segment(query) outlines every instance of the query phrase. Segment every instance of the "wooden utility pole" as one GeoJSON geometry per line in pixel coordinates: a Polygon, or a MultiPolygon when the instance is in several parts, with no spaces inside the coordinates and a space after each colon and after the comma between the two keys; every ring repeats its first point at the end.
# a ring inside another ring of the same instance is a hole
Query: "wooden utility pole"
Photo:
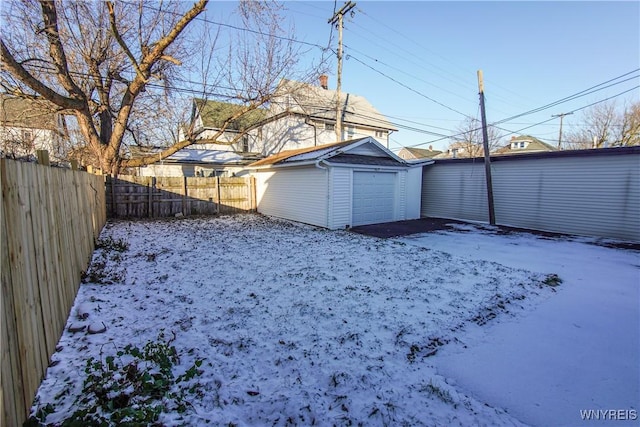
{"type": "Polygon", "coordinates": [[[552,115],[552,117],[560,117],[560,125],[558,142],[558,146],[557,147],[559,151],[561,148],[562,134],[563,120],[564,116],[573,114],[573,112],[569,112],[571,113],[563,113],[555,115],[552,115]]]}
{"type": "Polygon", "coordinates": [[[337,78],[336,101],[336,117],[335,132],[337,141],[342,141],[343,137],[342,132],[342,117],[341,94],[342,61],[343,57],[343,19],[345,14],[349,12],[355,7],[356,3],[349,1],[344,4],[342,8],[335,13],[327,22],[334,26],[337,23],[339,39],[338,41],[337,64],[337,78]]]}
{"type": "Polygon", "coordinates": [[[495,215],[492,182],[489,146],[485,107],[484,92],[483,75],[482,70],[478,70],[477,74],[478,78],[480,101],[482,125],[483,142],[486,186],[488,200],[489,218],[490,225],[495,225],[495,215]]]}

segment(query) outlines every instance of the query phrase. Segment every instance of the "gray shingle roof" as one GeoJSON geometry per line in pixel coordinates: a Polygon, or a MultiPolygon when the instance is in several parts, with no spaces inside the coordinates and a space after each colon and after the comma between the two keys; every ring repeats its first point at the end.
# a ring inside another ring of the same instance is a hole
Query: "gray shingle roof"
{"type": "Polygon", "coordinates": [[[345,153],[334,156],[327,160],[329,163],[350,164],[372,165],[379,166],[406,166],[405,164],[398,161],[392,158],[386,157],[378,157],[362,155],[350,154],[343,154],[345,153]]]}
{"type": "Polygon", "coordinates": [[[57,123],[57,118],[56,107],[47,101],[14,97],[4,94],[0,94],[0,125],[10,127],[21,127],[35,129],[40,129],[55,130],[58,128],[57,123]]]}
{"type": "MultiPolygon", "coordinates": [[[[242,105],[209,100],[194,99],[195,106],[198,110],[203,122],[203,127],[217,129],[221,128],[225,121],[246,107],[242,105]]],[[[266,117],[266,110],[260,108],[248,112],[234,120],[228,125],[227,129],[232,130],[244,130],[261,121],[266,117]]]]}

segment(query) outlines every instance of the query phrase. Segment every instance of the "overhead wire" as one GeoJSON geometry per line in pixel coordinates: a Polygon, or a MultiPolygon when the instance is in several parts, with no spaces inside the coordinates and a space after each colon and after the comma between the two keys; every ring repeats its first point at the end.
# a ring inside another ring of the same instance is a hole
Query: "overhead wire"
{"type": "MultiPolygon", "coordinates": [[[[420,77],[414,75],[378,59],[373,57],[346,44],[342,45],[347,49],[357,53],[377,63],[385,66],[396,71],[406,75],[414,79],[422,82],[426,84],[434,87],[442,91],[450,94],[466,101],[470,101],[468,98],[451,91],[443,88],[420,77]]],[[[347,56],[351,56],[348,53],[347,56]]]]}
{"type": "MultiPolygon", "coordinates": [[[[603,102],[605,102],[623,95],[632,91],[640,89],[640,85],[636,85],[636,86],[616,94],[600,100],[578,108],[571,110],[566,114],[577,112],[593,106],[603,102]]],[[[496,126],[496,127],[504,131],[510,132],[506,136],[518,133],[536,126],[538,126],[556,119],[554,116],[550,118],[525,127],[519,129],[514,131],[502,128],[496,126]]],[[[429,144],[443,140],[448,138],[451,139],[461,135],[468,132],[465,132],[454,135],[451,135],[445,138],[441,138],[439,139],[411,145],[408,147],[418,147],[424,145],[429,144]]],[[[494,126],[497,124],[496,123],[492,123],[487,126],[494,126]]]]}
{"type": "MultiPolygon", "coordinates": [[[[358,9],[358,11],[370,19],[402,37],[414,44],[416,46],[438,57],[459,69],[465,72],[465,74],[470,73],[470,72],[459,65],[438,53],[429,49],[415,40],[415,38],[409,37],[401,32],[396,28],[392,27],[368,14],[363,9],[358,9]]],[[[444,78],[450,81],[451,70],[442,68],[426,60],[425,63],[443,71],[446,75],[444,78]]],[[[484,80],[492,82],[493,86],[511,93],[515,95],[519,98],[523,98],[523,96],[511,90],[496,84],[489,79],[484,80]]],[[[514,106],[509,99],[498,95],[494,95],[498,98],[501,98],[504,103],[514,106]]],[[[468,84],[466,79],[458,78],[467,89],[472,88],[472,86],[468,84]]],[[[415,52],[408,52],[415,57],[415,52]]],[[[406,51],[403,47],[397,47],[400,49],[406,51]]]]}
{"type": "Polygon", "coordinates": [[[462,116],[467,117],[468,115],[456,109],[446,105],[423,93],[405,84],[383,72],[368,64],[353,55],[349,55],[349,59],[353,59],[357,62],[377,73],[405,88],[428,100],[462,116]]]}
{"type": "Polygon", "coordinates": [[[625,82],[639,78],[640,76],[634,76],[612,84],[608,85],[607,84],[615,81],[634,73],[640,71],[640,68],[628,72],[614,78],[593,86],[581,91],[537,108],[497,121],[495,124],[503,123],[518,118],[545,110],[552,107],[602,90],[625,82]]]}

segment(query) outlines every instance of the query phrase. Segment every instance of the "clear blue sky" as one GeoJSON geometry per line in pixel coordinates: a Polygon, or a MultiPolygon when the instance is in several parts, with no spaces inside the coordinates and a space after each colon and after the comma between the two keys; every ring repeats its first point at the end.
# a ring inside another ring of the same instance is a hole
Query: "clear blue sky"
{"type": "MultiPolygon", "coordinates": [[[[483,69],[488,122],[492,123],[551,103],[640,68],[640,2],[493,2],[369,1],[357,0],[353,16],[345,20],[343,90],[364,96],[394,123],[444,135],[454,135],[466,115],[480,118],[476,70],[483,69]]],[[[285,3],[287,15],[297,30],[291,37],[304,42],[327,46],[331,29],[327,21],[345,1],[290,1],[285,3]]],[[[572,111],[640,85],[640,71],[625,76],[631,79],[596,92],[501,124],[502,128],[513,131],[550,119],[552,115],[572,111]]],[[[425,133],[402,129],[392,135],[390,148],[416,145],[441,149],[452,141],[425,133]]],[[[533,135],[551,143],[558,140],[559,118],[516,133],[533,135]]],[[[210,17],[222,17],[234,6],[233,2],[212,2],[207,9],[210,17]]],[[[615,99],[622,106],[626,102],[640,102],[640,89],[635,89],[615,99]]],[[[566,132],[580,125],[581,111],[563,119],[566,132]]],[[[330,87],[336,87],[335,59],[331,64],[330,87]]],[[[320,49],[313,48],[306,54],[308,60],[321,55],[320,49]]],[[[333,49],[337,47],[337,35],[334,29],[333,49]]]]}

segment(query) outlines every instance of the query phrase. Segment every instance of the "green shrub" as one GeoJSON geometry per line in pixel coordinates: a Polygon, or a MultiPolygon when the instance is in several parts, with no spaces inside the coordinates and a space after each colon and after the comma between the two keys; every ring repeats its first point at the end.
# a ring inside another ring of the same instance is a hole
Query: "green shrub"
{"type": "MultiPolygon", "coordinates": [[[[62,427],[89,426],[142,426],[157,425],[161,413],[185,413],[189,407],[188,395],[199,393],[201,385],[193,380],[203,373],[199,370],[203,359],[196,359],[193,365],[180,375],[175,376],[174,369],[179,362],[179,356],[177,350],[161,331],[157,341],[149,341],[141,348],[129,344],[113,356],[107,356],[103,360],[92,357],[87,360],[85,371],[86,375],[81,396],[76,399],[75,412],[62,422],[62,427]]],[[[54,412],[50,403],[37,411],[30,421],[32,425],[42,425],[48,414],[54,412]]]]}

